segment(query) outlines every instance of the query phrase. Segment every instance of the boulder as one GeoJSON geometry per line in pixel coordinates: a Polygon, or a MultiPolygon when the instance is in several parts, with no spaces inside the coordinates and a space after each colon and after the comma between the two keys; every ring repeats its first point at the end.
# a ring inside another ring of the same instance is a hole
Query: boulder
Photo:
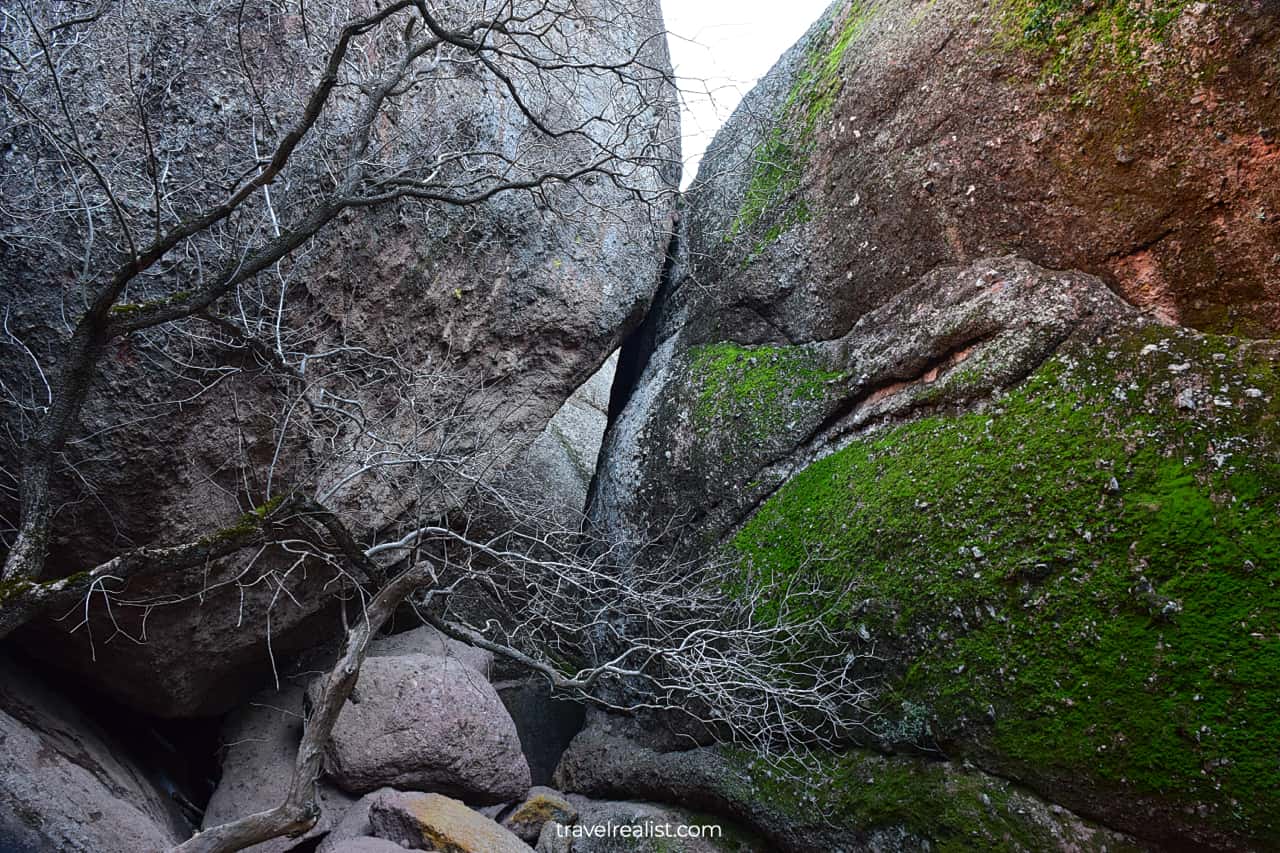
{"type": "Polygon", "coordinates": [[[163,788],[163,780],[149,778],[145,769],[131,759],[127,749],[60,695],[42,684],[28,672],[3,656],[0,665],[0,850],[22,853],[41,853],[55,850],[64,853],[99,853],[110,850],[163,851],[185,839],[191,830],[163,788]]]}
{"type": "Polygon", "coordinates": [[[363,836],[345,840],[334,845],[328,849],[333,853],[402,853],[405,848],[398,844],[381,838],[363,836]]]}
{"type": "Polygon", "coordinates": [[[395,657],[374,657],[366,660],[350,698],[339,715],[326,755],[326,771],[336,784],[353,793],[364,793],[382,786],[389,786],[448,793],[479,803],[511,802],[523,797],[531,785],[529,767],[521,751],[515,726],[488,680],[453,657],[414,655],[395,657]]]}
{"type": "Polygon", "coordinates": [[[425,655],[455,658],[465,666],[487,677],[493,668],[494,655],[490,652],[447,637],[430,625],[422,625],[407,631],[378,637],[370,645],[367,657],[396,657],[408,655],[425,655]]]}
{"type": "MultiPolygon", "coordinates": [[[[722,839],[752,839],[732,827],[737,821],[786,853],[947,849],[1001,849],[1010,837],[1024,840],[1025,848],[1040,851],[1092,851],[1141,849],[1133,841],[1035,797],[1004,779],[946,761],[886,756],[859,749],[826,757],[816,754],[794,761],[767,762],[732,749],[705,747],[675,752],[658,752],[613,733],[604,725],[588,727],[574,742],[557,772],[558,786],[597,799],[619,798],[651,800],[731,816],[732,821],[686,812],[636,812],[645,820],[722,825],[722,839]]],[[[635,803],[594,805],[571,796],[582,826],[626,819],[635,803]]],[[[549,823],[538,844],[548,840],[549,823]]],[[[572,850],[580,850],[575,837],[572,850]]]]}
{"type": "Polygon", "coordinates": [[[523,840],[531,844],[538,840],[544,824],[552,821],[564,825],[572,824],[577,820],[578,814],[577,809],[559,792],[544,786],[534,786],[529,792],[525,799],[506,814],[502,821],[502,825],[523,840]]]}
{"type": "MultiPolygon", "coordinates": [[[[658,1],[608,2],[568,13],[573,25],[552,27],[575,64],[550,124],[578,126],[590,115],[639,112],[621,157],[636,192],[593,177],[549,194],[503,193],[464,210],[422,204],[409,211],[390,206],[341,216],[296,258],[283,300],[286,328],[307,328],[307,351],[394,353],[405,374],[424,380],[418,410],[457,412],[450,453],[480,449],[486,471],[511,467],[570,395],[593,375],[642,317],[656,288],[670,228],[670,200],[679,182],[678,113],[658,1]],[[586,66],[638,54],[644,69],[633,87],[586,66]]],[[[362,537],[402,520],[442,514],[471,470],[418,503],[419,490],[355,473],[350,458],[311,442],[319,427],[305,406],[292,411],[290,386],[250,364],[195,396],[191,379],[169,369],[162,336],[137,335],[110,345],[71,443],[75,475],[56,478],[50,569],[83,570],[130,548],[192,542],[236,526],[242,516],[298,484],[313,485],[362,537]],[[278,430],[278,416],[288,408],[295,430],[278,430]]],[[[148,137],[164,149],[171,210],[193,212],[225,197],[224,175],[243,172],[259,142],[269,147],[295,120],[321,71],[315,62],[351,15],[349,4],[324,0],[303,15],[279,17],[259,7],[175,19],[159,7],[142,9],[128,21],[107,15],[78,23],[74,62],[96,62],[93,75],[80,75],[68,107],[95,128],[87,155],[110,163],[121,180],[149,182],[133,103],[118,95],[132,84],[124,44],[155,55],[155,77],[182,81],[148,108],[148,137]],[[240,43],[243,50],[207,47],[240,43]]],[[[29,651],[140,712],[167,717],[212,716],[231,710],[270,679],[273,663],[340,629],[333,574],[319,564],[292,571],[294,556],[271,550],[253,560],[243,554],[180,575],[132,580],[122,597],[148,606],[107,608],[96,595],[86,609],[92,631],[70,631],[75,620],[42,622],[22,637],[29,651]],[[89,644],[123,630],[139,642],[89,644]]],[[[501,85],[485,85],[478,74],[446,72],[402,102],[406,112],[374,146],[391,161],[479,147],[534,167],[532,152],[581,168],[591,156],[579,145],[547,145],[501,85]],[[422,130],[408,136],[389,131],[400,122],[422,130]]],[[[76,265],[50,265],[45,250],[13,249],[0,262],[10,330],[28,346],[48,376],[58,375],[66,351],[67,305],[85,287],[76,265]]],[[[27,198],[51,153],[5,110],[0,181],[6,198],[27,198]]],[[[402,409],[391,416],[386,386],[355,382],[350,390],[396,441],[420,429],[402,409]]],[[[171,295],[186,286],[186,269],[137,282],[125,298],[132,306],[171,295]]],[[[324,160],[303,152],[289,165],[291,188],[326,180],[324,160]]],[[[0,375],[26,376],[33,362],[21,347],[0,348],[0,375]]],[[[340,97],[314,136],[346,134],[351,100],[340,97]]],[[[191,250],[210,268],[223,265],[222,247],[212,239],[191,250]]],[[[227,364],[225,349],[198,344],[190,362],[227,364]]],[[[17,447],[7,440],[0,448],[4,469],[18,470],[17,447]]],[[[155,224],[130,203],[135,227],[148,232],[155,224]]],[[[101,222],[88,246],[114,243],[101,222]]],[[[82,233],[40,236],[79,246],[82,233]]],[[[13,518],[17,506],[6,492],[0,514],[13,518]]],[[[275,211],[289,217],[299,205],[289,201],[275,211]]],[[[14,436],[24,427],[4,421],[14,436]]]]}
{"type": "Polygon", "coordinates": [[[530,848],[505,829],[456,800],[433,793],[397,792],[380,794],[371,799],[370,822],[379,837],[392,840],[410,849],[439,851],[443,853],[528,853],[530,848]]]}
{"type": "MultiPolygon", "coordinates": [[[[260,692],[243,707],[229,715],[223,726],[221,778],[205,810],[202,828],[207,829],[247,815],[266,810],[282,802],[289,789],[302,733],[304,687],[288,685],[281,689],[260,692]]],[[[277,838],[246,849],[255,853],[283,853],[309,840],[326,834],[352,805],[355,799],[322,778],[318,784],[319,818],[313,828],[299,838],[277,838]]]]}
{"type": "Polygon", "coordinates": [[[390,795],[398,792],[389,787],[379,789],[363,796],[347,809],[318,846],[316,853],[340,853],[341,845],[346,842],[372,836],[374,832],[369,820],[369,812],[373,800],[381,795],[390,795]]]}
{"type": "Polygon", "coordinates": [[[711,144],[682,210],[678,247],[649,318],[621,351],[615,402],[591,495],[590,518],[610,540],[645,542],[667,531],[671,548],[736,556],[753,576],[858,592],[839,621],[853,653],[874,643],[882,689],[894,698],[867,742],[881,748],[937,748],[1115,830],[1173,849],[1269,849],[1280,843],[1280,789],[1256,781],[1273,776],[1277,689],[1257,634],[1274,592],[1280,494],[1275,333],[1280,329],[1280,200],[1278,7],[1271,2],[1146,4],[887,0],[881,3],[836,3],[754,89],[711,144]]]}

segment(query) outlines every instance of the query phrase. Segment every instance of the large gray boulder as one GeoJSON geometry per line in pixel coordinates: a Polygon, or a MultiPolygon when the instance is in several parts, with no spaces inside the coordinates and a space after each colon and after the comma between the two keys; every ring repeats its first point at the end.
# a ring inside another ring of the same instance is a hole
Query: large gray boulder
{"type": "Polygon", "coordinates": [[[444,793],[481,804],[508,802],[522,798],[531,785],[530,773],[515,726],[497,694],[484,677],[452,657],[414,656],[367,658],[352,694],[339,716],[326,755],[326,771],[336,784],[355,794],[386,786],[444,793]]]}
{"type": "Polygon", "coordinates": [[[9,853],[100,853],[113,850],[162,851],[186,838],[190,830],[159,783],[129,757],[126,749],[67,701],[5,657],[0,658],[0,849],[9,853]]]}
{"type": "MultiPolygon", "coordinates": [[[[280,805],[290,788],[302,731],[304,687],[287,685],[279,690],[265,690],[255,695],[246,705],[229,715],[222,729],[221,779],[205,810],[202,827],[206,829],[280,805]]],[[[313,828],[299,838],[277,838],[246,849],[255,853],[283,853],[309,840],[327,833],[356,800],[324,779],[318,783],[319,818],[313,828]]]]}
{"type": "Polygon", "coordinates": [[[447,637],[430,625],[422,625],[407,631],[378,637],[369,646],[368,657],[397,657],[409,655],[425,655],[439,657],[452,657],[468,668],[488,677],[495,659],[491,652],[447,637]]]}
{"type": "MultiPolygon", "coordinates": [[[[345,214],[302,253],[288,275],[285,327],[307,328],[305,348],[318,353],[350,346],[397,359],[405,374],[421,381],[424,409],[456,412],[450,454],[482,449],[494,472],[512,464],[571,394],[591,377],[641,319],[656,287],[668,237],[671,200],[679,178],[678,116],[658,1],[606,0],[568,11],[573,25],[552,27],[575,63],[608,63],[638,55],[642,66],[634,87],[610,72],[564,71],[581,79],[555,91],[554,127],[587,125],[608,137],[617,129],[587,117],[636,112],[620,151],[626,184],[588,178],[575,187],[502,194],[460,212],[420,206],[345,214]]],[[[118,342],[106,355],[70,448],[69,475],[54,483],[59,512],[50,538],[58,566],[79,571],[132,547],[194,541],[234,526],[243,514],[265,502],[269,467],[272,495],[312,483],[359,533],[382,530],[419,512],[438,518],[467,476],[445,483],[430,501],[373,475],[348,478],[360,466],[317,439],[306,405],[292,412],[289,431],[275,429],[289,407],[289,389],[253,365],[193,397],[191,383],[171,370],[162,339],[143,335],[118,342]]],[[[185,213],[224,195],[224,176],[244,173],[256,138],[292,124],[307,89],[320,76],[314,55],[352,14],[351,4],[324,0],[298,16],[218,2],[196,14],[175,16],[164,2],[78,24],[74,42],[101,58],[92,74],[79,74],[69,107],[94,128],[86,153],[111,164],[117,181],[146,180],[149,143],[165,151],[166,204],[185,213]],[[124,45],[143,32],[154,78],[171,80],[148,105],[147,140],[139,129],[124,45]],[[234,43],[247,38],[243,50],[208,47],[234,43]]],[[[122,597],[143,606],[106,608],[96,596],[86,611],[92,631],[70,632],[76,620],[44,622],[24,636],[29,650],[133,708],[164,717],[202,716],[226,712],[267,681],[275,656],[294,654],[339,627],[333,573],[319,564],[291,570],[294,557],[270,550],[253,561],[234,557],[183,575],[131,582],[122,597]],[[89,645],[120,630],[140,642],[89,645]]],[[[387,121],[379,152],[389,158],[444,156],[476,146],[523,164],[590,157],[579,144],[549,145],[499,85],[483,85],[476,74],[447,72],[404,97],[401,122],[387,121]],[[410,136],[433,147],[427,151],[405,150],[410,136]]],[[[7,323],[52,377],[61,365],[67,326],[83,298],[82,264],[40,248],[40,241],[78,238],[61,232],[16,240],[0,262],[7,323]]],[[[0,180],[7,199],[32,198],[30,181],[50,159],[22,120],[6,112],[0,180]]],[[[303,201],[288,194],[327,167],[304,151],[273,199],[281,216],[303,201]]],[[[178,282],[158,274],[127,295],[138,303],[182,290],[178,282]]],[[[362,380],[348,389],[369,412],[385,413],[391,397],[362,380]]],[[[18,378],[33,369],[24,349],[0,347],[0,373],[18,378]]],[[[392,440],[410,436],[419,425],[401,411],[382,422],[392,440]]],[[[335,115],[316,135],[342,137],[350,99],[339,97],[335,115]]],[[[226,362],[225,353],[199,343],[189,362],[226,362]]],[[[541,99],[554,96],[548,86],[523,78],[515,83],[541,99]]],[[[0,449],[4,468],[17,471],[16,447],[7,440],[0,449]]],[[[130,205],[141,233],[154,230],[142,207],[130,205]]],[[[108,252],[103,222],[93,251],[108,252]]],[[[36,229],[24,218],[12,226],[23,234],[36,229]]],[[[14,517],[7,495],[0,513],[14,517]]]]}

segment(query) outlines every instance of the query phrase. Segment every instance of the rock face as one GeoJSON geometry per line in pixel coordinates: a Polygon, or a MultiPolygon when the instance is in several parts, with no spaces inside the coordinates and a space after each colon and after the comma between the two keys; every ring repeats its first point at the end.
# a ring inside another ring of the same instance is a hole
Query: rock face
{"type": "Polygon", "coordinates": [[[507,830],[458,801],[437,794],[407,793],[382,794],[371,801],[370,822],[379,837],[394,840],[402,846],[410,849],[439,851],[443,853],[528,853],[530,848],[507,830]]]}
{"type": "MultiPolygon", "coordinates": [[[[576,191],[500,195],[463,212],[382,210],[344,216],[306,250],[286,278],[285,324],[302,328],[314,353],[349,345],[396,356],[404,370],[430,385],[432,412],[465,404],[455,433],[503,449],[498,466],[511,463],[575,389],[592,376],[644,313],[656,285],[670,228],[664,198],[678,185],[678,122],[673,90],[661,72],[669,67],[657,1],[609,2],[576,9],[572,27],[557,27],[574,62],[611,62],[637,53],[647,69],[636,87],[620,86],[615,74],[587,74],[554,116],[556,126],[639,108],[634,135],[620,153],[634,160],[632,193],[607,180],[588,180],[576,191]]],[[[68,461],[78,474],[55,483],[61,509],[52,537],[51,571],[94,565],[128,547],[191,541],[226,528],[267,498],[267,469],[272,468],[272,496],[299,482],[314,483],[361,530],[379,530],[417,508],[410,490],[389,488],[376,477],[349,477],[354,462],[313,442],[301,408],[293,432],[274,429],[290,401],[287,387],[252,366],[193,398],[192,385],[169,370],[158,339],[137,336],[115,343],[106,356],[68,461]]],[[[310,8],[302,18],[220,3],[179,23],[158,6],[129,17],[106,15],[77,29],[76,41],[105,59],[73,87],[71,109],[91,115],[90,155],[113,163],[115,175],[147,174],[124,53],[115,47],[144,32],[157,77],[177,81],[149,102],[148,141],[164,150],[174,209],[193,210],[222,195],[225,176],[241,172],[255,140],[271,135],[262,114],[287,127],[319,72],[313,52],[331,41],[352,9],[341,2],[310,8]],[[207,50],[238,34],[249,41],[239,50],[207,50]]],[[[30,649],[138,710],[162,716],[210,715],[227,711],[260,685],[272,667],[265,641],[268,623],[276,656],[293,654],[336,624],[328,573],[320,566],[290,572],[291,557],[268,552],[256,560],[227,560],[183,578],[132,584],[124,597],[148,606],[89,609],[93,638],[125,630],[145,643],[95,644],[86,630],[67,635],[72,622],[44,624],[26,637],[30,649]]],[[[433,146],[476,145],[520,161],[546,151],[573,157],[574,145],[547,147],[500,86],[484,86],[468,71],[422,87],[409,98],[401,127],[414,126],[433,146]]],[[[37,242],[18,240],[0,263],[10,327],[53,376],[63,351],[65,299],[80,300],[80,261],[55,264],[37,242]]],[[[26,198],[42,149],[12,120],[0,144],[8,153],[0,177],[7,198],[26,198]]],[[[0,357],[5,376],[25,376],[32,362],[20,348],[5,346],[0,357]]],[[[351,390],[371,412],[387,401],[358,381],[351,390]]],[[[280,184],[274,202],[283,217],[299,202],[280,184]]],[[[341,100],[334,120],[316,133],[341,135],[347,101],[341,100]]],[[[388,157],[409,156],[404,135],[391,132],[388,157]]],[[[6,442],[0,452],[11,471],[15,449],[6,442]]],[[[291,176],[295,184],[312,175],[301,164],[291,176]]],[[[389,427],[408,435],[414,425],[390,420],[389,427]]],[[[130,291],[138,303],[164,294],[130,291]]],[[[226,357],[203,350],[194,361],[226,357]]]]}
{"type": "Polygon", "coordinates": [[[527,451],[518,472],[532,500],[545,505],[568,525],[580,524],[606,425],[611,388],[617,364],[617,355],[613,354],[593,376],[569,397],[527,451]]]}
{"type": "MultiPolygon", "coordinates": [[[[1273,4],[1085,3],[837,3],[756,88],[713,142],[685,206],[679,244],[653,313],[621,353],[615,408],[592,490],[591,517],[612,538],[644,541],[680,517],[687,525],[673,547],[727,550],[764,578],[811,573],[835,592],[855,587],[844,627],[854,647],[869,638],[885,661],[878,745],[933,745],[1115,829],[1164,845],[1232,849],[1280,844],[1280,789],[1271,755],[1256,746],[1278,737],[1266,705],[1277,700],[1256,626],[1273,608],[1280,500],[1280,377],[1276,375],[1280,233],[1276,229],[1277,10],[1273,4]]],[[[902,783],[928,786],[913,772],[902,783]]]]}
{"type": "Polygon", "coordinates": [[[7,659],[0,659],[0,794],[0,849],[17,853],[60,851],[64,853],[96,853],[107,850],[165,850],[184,839],[190,832],[171,801],[145,772],[128,758],[124,747],[109,737],[68,702],[7,659]]]}
{"type": "MultiPolygon", "coordinates": [[[[958,849],[999,849],[1116,851],[1142,849],[1127,839],[1033,797],[1004,780],[944,762],[883,756],[857,751],[826,759],[821,767],[796,765],[768,766],[747,755],[708,747],[668,753],[654,751],[600,727],[589,727],[576,739],[557,772],[557,783],[567,790],[598,798],[626,795],[705,809],[735,818],[785,852],[834,851],[924,850],[955,843],[958,849]],[[1019,840],[1021,846],[1007,847],[1010,838],[1019,840]]],[[[618,805],[636,809],[636,804],[615,804],[608,808],[593,808],[576,800],[584,824],[619,820],[618,805]]],[[[717,823],[730,828],[733,822],[671,811],[664,817],[653,811],[645,817],[679,823],[717,823]]],[[[723,838],[742,837],[735,831],[725,830],[723,838]]],[[[766,849],[753,843],[741,849],[766,849]]]]}
{"type": "MultiPolygon", "coordinates": [[[[281,691],[268,690],[255,695],[246,706],[229,715],[222,732],[223,751],[221,780],[205,810],[203,828],[207,829],[275,806],[284,800],[290,785],[302,732],[304,688],[286,685],[281,691]]],[[[283,853],[310,839],[325,835],[355,800],[323,779],[318,785],[320,816],[314,827],[299,839],[279,838],[248,848],[253,853],[283,853]]]]}
{"type": "Polygon", "coordinates": [[[482,676],[450,657],[404,656],[367,658],[351,697],[339,716],[326,757],[326,771],[339,786],[353,793],[365,793],[383,785],[445,793],[483,804],[515,801],[522,798],[532,784],[515,726],[494,690],[482,676]]]}

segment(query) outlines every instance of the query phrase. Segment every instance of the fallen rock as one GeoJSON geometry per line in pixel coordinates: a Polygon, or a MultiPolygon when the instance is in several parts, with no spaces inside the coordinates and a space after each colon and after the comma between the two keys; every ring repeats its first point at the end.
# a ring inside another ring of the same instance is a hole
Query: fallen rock
{"type": "Polygon", "coordinates": [[[345,840],[329,848],[333,853],[403,853],[404,848],[398,844],[380,838],[365,836],[345,840]]]}
{"type": "Polygon", "coordinates": [[[443,853],[527,853],[531,849],[514,835],[455,799],[431,793],[396,792],[379,794],[372,799],[370,807],[370,822],[379,837],[391,840],[411,849],[439,851],[443,853]]]}
{"type": "MultiPolygon", "coordinates": [[[[282,802],[288,791],[301,738],[304,688],[290,685],[278,690],[263,691],[228,717],[221,734],[224,747],[221,779],[206,808],[202,828],[207,829],[272,807],[282,802]]],[[[309,839],[325,834],[352,805],[355,799],[323,778],[318,785],[319,818],[313,828],[299,838],[278,838],[247,848],[252,853],[284,853],[309,839]]]]}
{"type": "Polygon", "coordinates": [[[469,668],[486,676],[490,673],[493,663],[493,653],[450,638],[430,625],[423,625],[404,632],[380,637],[371,643],[367,657],[397,657],[416,654],[423,654],[441,657],[453,657],[469,668]]]}
{"type": "Polygon", "coordinates": [[[339,786],[352,793],[364,793],[383,786],[440,792],[463,797],[480,805],[521,800],[531,786],[529,766],[521,750],[515,725],[489,682],[455,658],[424,655],[367,658],[351,696],[339,716],[326,755],[326,771],[339,786]]]}
{"type": "MultiPolygon", "coordinates": [[[[565,400],[594,373],[642,317],[659,279],[679,175],[678,113],[658,0],[610,0],[586,9],[541,13],[573,24],[561,46],[576,65],[639,55],[644,68],[637,86],[618,85],[616,74],[567,68],[555,75],[568,85],[548,121],[573,127],[598,115],[644,111],[618,153],[628,165],[627,187],[589,177],[579,188],[605,216],[556,215],[531,193],[503,193],[464,210],[432,204],[430,216],[407,221],[393,207],[340,217],[301,255],[288,299],[288,320],[315,325],[317,350],[349,346],[396,357],[408,373],[425,379],[456,371],[458,380],[433,383],[433,402],[458,411],[457,436],[476,436],[504,457],[492,470],[514,464],[565,400]]],[[[188,378],[151,367],[160,356],[152,340],[133,339],[125,357],[106,357],[75,436],[77,476],[55,478],[57,566],[93,566],[130,547],[177,544],[214,534],[260,503],[262,494],[244,494],[270,461],[278,494],[304,483],[336,489],[326,501],[360,532],[382,530],[415,512],[433,515],[442,506],[412,507],[423,493],[390,485],[381,477],[354,477],[344,454],[316,457],[305,425],[279,446],[268,414],[288,404],[289,392],[248,370],[189,400],[188,378]],[[83,483],[93,483],[93,500],[83,500],[83,483]]],[[[239,558],[159,578],[134,578],[125,597],[172,602],[163,607],[107,609],[95,596],[86,613],[96,637],[124,631],[148,641],[101,644],[91,653],[83,631],[69,633],[74,621],[45,620],[22,638],[31,652],[138,710],[165,717],[209,716],[231,711],[271,676],[271,658],[300,652],[321,633],[338,631],[331,574],[314,567],[290,573],[291,555],[269,554],[251,564],[239,558]]],[[[142,32],[165,32],[158,75],[182,74],[185,95],[158,102],[147,118],[155,139],[184,140],[165,165],[175,208],[194,212],[222,199],[225,189],[209,176],[236,168],[262,112],[290,126],[314,81],[306,69],[335,41],[350,4],[337,3],[303,27],[287,24],[254,3],[239,28],[226,14],[176,19],[156,8],[140,8],[128,22],[104,15],[78,28],[76,48],[107,59],[79,81],[73,110],[93,110],[96,154],[145,181],[143,160],[117,156],[131,149],[136,117],[115,94],[130,79],[121,48],[142,32]],[[224,85],[240,71],[241,52],[218,48],[235,31],[250,39],[262,103],[224,85]],[[216,90],[220,107],[206,110],[202,97],[216,90]]],[[[429,144],[541,153],[521,168],[580,168],[590,156],[577,146],[548,146],[502,86],[485,85],[478,75],[446,73],[418,78],[422,93],[402,105],[429,144]]],[[[67,322],[59,296],[66,271],[49,266],[46,251],[5,250],[0,274],[10,325],[52,374],[62,368],[67,322]]],[[[51,152],[34,136],[0,170],[3,198],[19,199],[51,152]]],[[[26,375],[31,360],[16,347],[0,347],[0,376],[26,375]]],[[[314,158],[297,156],[290,163],[292,180],[327,180],[314,158]]],[[[392,159],[424,153],[406,137],[394,133],[379,149],[392,159]]],[[[385,389],[354,388],[362,406],[381,407],[385,389]]],[[[414,432],[407,420],[387,423],[393,442],[414,432]]],[[[140,282],[136,302],[160,295],[163,285],[140,282]]],[[[17,471],[12,442],[3,443],[0,466],[17,471]]],[[[346,106],[325,114],[342,123],[346,106]]],[[[434,491],[450,495],[463,479],[434,491]]],[[[223,358],[208,347],[197,358],[223,358]]]]}
{"type": "Polygon", "coordinates": [[[370,806],[374,799],[380,796],[397,793],[393,788],[385,787],[363,796],[345,812],[317,848],[316,853],[341,853],[341,844],[373,835],[373,829],[369,819],[370,806]]]}
{"type": "Polygon", "coordinates": [[[191,831],[166,795],[127,754],[124,747],[62,697],[5,657],[0,662],[0,851],[23,853],[102,853],[106,851],[163,851],[185,839],[191,831]]]}
{"type": "Polygon", "coordinates": [[[538,840],[544,824],[550,821],[565,825],[573,824],[577,820],[578,814],[577,809],[559,791],[543,786],[536,786],[529,791],[525,800],[514,808],[502,821],[502,825],[526,842],[533,843],[538,840]]]}

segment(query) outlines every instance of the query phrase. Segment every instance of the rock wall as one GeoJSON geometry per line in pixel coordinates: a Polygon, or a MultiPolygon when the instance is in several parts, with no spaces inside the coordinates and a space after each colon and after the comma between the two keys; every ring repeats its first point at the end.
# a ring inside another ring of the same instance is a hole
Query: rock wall
{"type": "MultiPolygon", "coordinates": [[[[647,310],[667,243],[669,198],[679,183],[678,121],[658,3],[610,1],[581,4],[563,47],[584,64],[638,55],[645,68],[636,87],[621,86],[615,74],[583,74],[552,118],[569,126],[595,114],[636,113],[618,153],[638,164],[623,187],[603,178],[542,194],[506,193],[464,210],[416,206],[344,213],[294,264],[273,271],[264,287],[278,294],[289,344],[317,353],[352,345],[396,360],[424,389],[420,406],[434,413],[454,411],[452,454],[478,443],[499,468],[519,456],[571,393],[592,376],[647,310]]],[[[293,406],[287,384],[250,364],[201,391],[183,372],[227,359],[204,349],[196,342],[140,334],[112,343],[56,486],[59,509],[51,540],[50,573],[69,574],[132,547],[191,541],[234,525],[242,515],[298,482],[338,487],[328,501],[362,532],[382,529],[409,512],[446,510],[447,498],[423,499],[374,475],[345,480],[361,464],[308,435],[306,406],[293,406]]],[[[352,10],[344,4],[309,6],[305,17],[217,2],[197,14],[155,2],[83,27],[69,56],[102,59],[68,94],[71,109],[95,129],[84,140],[90,154],[113,162],[113,178],[131,191],[131,169],[145,177],[143,131],[168,158],[169,204],[196,209],[221,192],[223,174],[237,171],[262,135],[264,115],[291,121],[319,70],[314,59],[352,10]],[[145,67],[149,127],[139,128],[127,75],[145,67]],[[144,41],[148,52],[129,66],[116,45],[144,41]],[[238,40],[243,51],[206,49],[238,40]]],[[[286,658],[336,628],[332,571],[268,551],[253,562],[227,560],[177,579],[133,583],[110,610],[94,599],[81,618],[34,625],[23,639],[30,650],[137,709],[166,717],[225,712],[272,671],[271,653],[286,658]]],[[[445,74],[421,84],[400,116],[403,132],[386,127],[386,157],[443,156],[463,146],[486,147],[536,165],[549,148],[500,87],[482,87],[476,74],[445,74]]],[[[77,300],[83,259],[47,249],[50,240],[80,249],[52,216],[43,242],[22,230],[0,260],[8,327],[53,375],[77,300]]],[[[5,132],[3,184],[17,205],[43,167],[41,137],[16,117],[5,132]]],[[[342,131],[353,104],[339,95],[333,117],[272,193],[281,217],[307,202],[305,183],[325,166],[310,154],[342,131]]],[[[378,417],[391,404],[371,373],[345,362],[330,369],[356,371],[343,392],[378,417]]],[[[6,376],[25,377],[31,365],[21,348],[6,346],[0,356],[6,376]]],[[[407,438],[423,426],[399,410],[378,428],[407,438]]],[[[16,471],[14,443],[4,442],[5,468],[16,471]]],[[[150,295],[145,281],[125,299],[143,303],[150,295]]],[[[553,152],[571,165],[577,149],[567,143],[553,152]]],[[[12,519],[17,511],[7,491],[0,512],[12,519]]],[[[255,322],[276,297],[248,308],[255,322]]],[[[192,274],[183,258],[173,260],[174,275],[192,274]]],[[[101,237],[85,258],[107,251],[101,237]]],[[[445,496],[460,484],[441,481],[445,496]]]]}
{"type": "Polygon", "coordinates": [[[126,749],[66,699],[7,658],[0,660],[0,814],[0,849],[22,853],[56,850],[71,853],[96,853],[107,850],[164,850],[186,838],[189,827],[159,780],[129,757],[126,749]]]}
{"type": "Polygon", "coordinates": [[[683,206],[678,248],[654,311],[620,356],[629,380],[608,430],[590,504],[594,523],[616,539],[642,540],[683,519],[671,546],[698,552],[726,549],[758,577],[817,579],[840,602],[851,647],[872,643],[884,660],[874,746],[936,750],[1027,785],[1042,796],[1142,840],[1175,848],[1272,848],[1279,840],[1280,777],[1265,747],[1276,739],[1265,624],[1274,617],[1280,501],[1277,358],[1277,258],[1277,11],[1273,3],[885,2],[836,4],[757,86],[714,141],[683,206]]]}

